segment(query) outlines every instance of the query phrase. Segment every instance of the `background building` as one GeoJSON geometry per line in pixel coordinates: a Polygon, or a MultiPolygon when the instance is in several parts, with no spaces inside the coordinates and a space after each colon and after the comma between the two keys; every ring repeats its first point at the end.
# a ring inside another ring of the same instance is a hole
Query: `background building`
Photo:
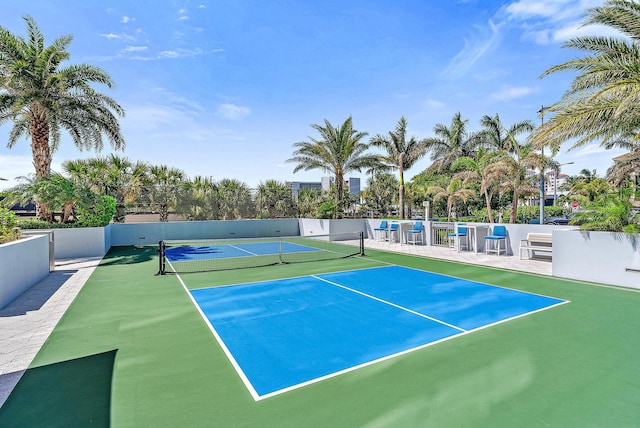
{"type": "MultiPolygon", "coordinates": [[[[301,190],[309,188],[316,189],[320,189],[324,191],[329,191],[334,181],[334,177],[322,177],[320,182],[299,182],[295,181],[286,183],[291,187],[293,197],[297,197],[301,190]]],[[[350,197],[355,197],[359,195],[361,191],[360,184],[360,178],[352,178],[354,177],[345,179],[345,185],[348,190],[350,197]]]]}

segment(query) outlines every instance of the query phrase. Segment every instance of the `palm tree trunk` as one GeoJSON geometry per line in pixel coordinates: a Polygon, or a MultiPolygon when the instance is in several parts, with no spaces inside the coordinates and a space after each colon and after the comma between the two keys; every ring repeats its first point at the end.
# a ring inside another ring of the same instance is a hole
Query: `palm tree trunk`
{"type": "Polygon", "coordinates": [[[341,218],[343,209],[342,205],[343,193],[344,178],[342,172],[343,171],[338,171],[335,176],[336,184],[335,182],[336,190],[336,210],[334,214],[335,218],[341,218]]]}
{"type": "Polygon", "coordinates": [[[510,223],[512,224],[516,224],[517,212],[519,196],[517,190],[514,190],[513,195],[512,204],[512,208],[510,216],[510,223]]]}
{"type": "Polygon", "coordinates": [[[486,190],[485,191],[485,198],[486,202],[487,210],[488,215],[490,224],[492,224],[495,222],[494,220],[492,211],[491,206],[491,198],[486,190]]]}
{"type": "Polygon", "coordinates": [[[125,196],[122,191],[116,191],[116,211],[114,215],[114,221],[117,223],[124,223],[126,214],[125,200],[125,196]]]}
{"type": "Polygon", "coordinates": [[[159,221],[162,222],[168,222],[168,206],[165,204],[160,204],[159,221]]]}
{"type": "MultiPolygon", "coordinates": [[[[43,178],[50,175],[51,155],[51,151],[48,143],[49,137],[49,126],[46,119],[34,117],[30,121],[31,144],[34,167],[36,171],[36,178],[43,178]]],[[[36,202],[36,219],[53,222],[53,216],[45,202],[36,202]]]]}
{"type": "Polygon", "coordinates": [[[398,165],[399,169],[399,219],[405,219],[404,198],[404,179],[403,175],[404,157],[404,153],[400,153],[398,165]]]}
{"type": "Polygon", "coordinates": [[[61,223],[65,223],[68,222],[73,212],[74,203],[72,202],[66,202],[63,207],[61,222],[61,223]]]}

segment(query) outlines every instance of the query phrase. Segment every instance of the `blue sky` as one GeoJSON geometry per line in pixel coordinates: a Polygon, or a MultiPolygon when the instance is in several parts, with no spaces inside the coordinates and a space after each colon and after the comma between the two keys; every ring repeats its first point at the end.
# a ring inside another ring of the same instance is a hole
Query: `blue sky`
{"type": "MultiPolygon", "coordinates": [[[[468,129],[478,131],[481,116],[499,114],[506,126],[526,118],[539,123],[537,110],[558,100],[575,76],[569,72],[538,78],[546,69],[581,54],[561,47],[563,42],[579,34],[606,34],[608,29],[579,27],[586,8],[601,5],[604,0],[403,0],[288,1],[284,0],[198,0],[194,1],[126,0],[93,1],[3,0],[0,24],[16,34],[25,35],[24,14],[33,15],[49,44],[58,36],[73,34],[70,63],[90,63],[106,70],[116,82],[116,89],[100,89],[117,100],[128,114],[120,121],[127,145],[122,157],[181,168],[192,178],[197,175],[239,179],[254,187],[264,180],[317,181],[328,173],[318,170],[293,174],[294,164],[284,162],[293,155],[293,143],[317,136],[310,124],[322,124],[326,119],[336,126],[352,115],[355,128],[372,136],[392,130],[402,115],[408,119],[409,133],[419,138],[431,137],[435,123],[448,124],[458,110],[469,122],[468,129]]],[[[571,144],[565,144],[555,160],[576,163],[563,167],[563,173],[576,174],[583,168],[594,169],[602,176],[620,151],[604,151],[595,144],[567,151],[571,144]]],[[[0,188],[15,184],[14,177],[33,173],[29,140],[8,149],[3,138],[0,142],[0,177],[8,179],[0,188]]],[[[97,152],[79,152],[65,135],[60,149],[54,154],[54,169],[60,171],[63,160],[97,156],[97,152]]],[[[432,163],[426,156],[408,172],[409,179],[432,163]]],[[[0,126],[0,135],[8,135],[9,125],[0,126]]],[[[107,145],[100,155],[112,153],[107,145]]]]}

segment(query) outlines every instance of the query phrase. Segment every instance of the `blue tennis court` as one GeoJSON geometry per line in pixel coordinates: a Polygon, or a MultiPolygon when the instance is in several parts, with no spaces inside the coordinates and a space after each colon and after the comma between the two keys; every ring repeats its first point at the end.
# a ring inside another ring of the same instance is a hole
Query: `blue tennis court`
{"type": "Polygon", "coordinates": [[[166,248],[166,257],[171,262],[175,262],[216,259],[258,256],[279,254],[280,252],[285,253],[317,252],[321,250],[316,248],[288,242],[280,242],[275,241],[271,242],[237,243],[230,244],[212,245],[188,245],[171,248],[166,248]]]}
{"type": "Polygon", "coordinates": [[[563,300],[398,266],[383,267],[300,277],[287,279],[192,290],[190,292],[210,327],[254,398],[258,400],[370,364],[428,346],[449,338],[565,303],[563,300]]]}

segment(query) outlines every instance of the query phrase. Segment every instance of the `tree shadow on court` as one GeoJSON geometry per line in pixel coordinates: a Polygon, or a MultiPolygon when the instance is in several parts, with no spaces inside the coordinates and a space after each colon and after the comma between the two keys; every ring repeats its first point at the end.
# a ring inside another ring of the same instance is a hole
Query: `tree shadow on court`
{"type": "Polygon", "coordinates": [[[112,265],[133,264],[147,262],[158,258],[158,250],[157,246],[154,247],[150,246],[127,246],[125,247],[112,247],[104,257],[101,262],[101,265],[112,265]]]}
{"type": "Polygon", "coordinates": [[[16,427],[110,427],[111,394],[113,367],[117,350],[110,351],[44,366],[31,368],[26,371],[5,403],[0,409],[0,424],[3,428],[16,427]]]}

